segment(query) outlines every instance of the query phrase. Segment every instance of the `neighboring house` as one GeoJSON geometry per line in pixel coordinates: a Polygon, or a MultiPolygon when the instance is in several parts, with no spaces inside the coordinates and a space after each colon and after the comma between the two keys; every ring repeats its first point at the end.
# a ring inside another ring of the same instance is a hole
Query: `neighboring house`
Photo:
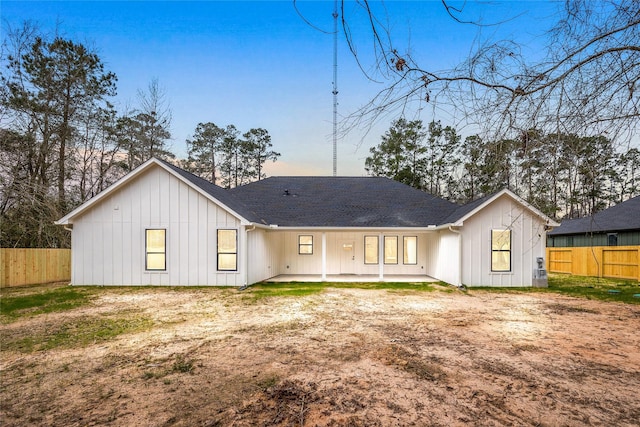
{"type": "Polygon", "coordinates": [[[587,276],[623,278],[640,280],[640,195],[590,216],[583,218],[564,220],[560,226],[549,233],[547,239],[549,271],[587,276]]]}
{"type": "Polygon", "coordinates": [[[387,178],[377,177],[272,177],[227,191],[164,161],[151,159],[113,185],[56,222],[72,230],[72,283],[79,285],[214,285],[243,286],[283,275],[293,275],[323,280],[336,275],[360,275],[363,281],[380,281],[399,276],[415,276],[417,280],[430,277],[455,285],[510,286],[531,286],[537,257],[544,257],[546,230],[557,224],[507,189],[462,207],[387,178]]]}

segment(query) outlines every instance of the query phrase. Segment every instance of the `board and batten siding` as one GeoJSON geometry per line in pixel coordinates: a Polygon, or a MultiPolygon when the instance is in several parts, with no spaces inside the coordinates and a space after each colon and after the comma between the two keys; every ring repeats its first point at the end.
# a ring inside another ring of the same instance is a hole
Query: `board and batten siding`
{"type": "Polygon", "coordinates": [[[78,285],[227,285],[238,286],[244,282],[242,271],[244,260],[242,256],[243,232],[239,219],[218,206],[194,189],[160,167],[154,167],[145,172],[107,198],[73,220],[72,245],[72,283],[78,285]],[[238,229],[238,272],[217,272],[217,229],[238,229]],[[166,229],[166,271],[152,272],[145,270],[145,229],[166,229]]]}
{"type": "Polygon", "coordinates": [[[263,229],[250,229],[247,233],[248,251],[248,284],[253,284],[270,278],[279,275],[279,271],[278,240],[273,232],[267,231],[263,229]]]}
{"type": "Polygon", "coordinates": [[[498,286],[503,287],[532,286],[533,280],[533,270],[537,267],[536,258],[545,256],[545,250],[546,232],[542,220],[518,203],[506,196],[502,196],[471,217],[464,221],[464,225],[461,229],[462,235],[462,283],[469,286],[498,286]],[[511,229],[511,272],[491,272],[491,229],[511,229]]]}
{"type": "Polygon", "coordinates": [[[460,279],[459,274],[460,270],[459,263],[460,251],[459,240],[460,236],[456,233],[448,230],[442,230],[437,233],[437,238],[434,239],[434,244],[430,245],[430,261],[427,268],[427,274],[432,277],[450,284],[456,285],[460,284],[460,279]]]}

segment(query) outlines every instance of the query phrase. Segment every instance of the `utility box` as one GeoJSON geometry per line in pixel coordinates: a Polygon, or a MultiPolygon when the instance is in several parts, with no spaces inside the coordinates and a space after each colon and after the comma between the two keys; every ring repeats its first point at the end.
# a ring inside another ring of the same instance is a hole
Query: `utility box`
{"type": "Polygon", "coordinates": [[[537,264],[537,268],[534,269],[533,274],[533,284],[532,282],[533,287],[548,287],[548,283],[547,272],[544,265],[544,257],[537,257],[536,260],[537,264]]]}

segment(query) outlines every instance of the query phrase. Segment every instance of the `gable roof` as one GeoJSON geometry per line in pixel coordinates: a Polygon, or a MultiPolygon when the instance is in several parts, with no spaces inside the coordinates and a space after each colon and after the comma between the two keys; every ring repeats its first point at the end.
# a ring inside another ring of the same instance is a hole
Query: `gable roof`
{"type": "Polygon", "coordinates": [[[223,204],[227,209],[235,213],[250,222],[262,222],[257,214],[250,209],[227,190],[214,184],[211,182],[163,160],[157,160],[190,183],[223,204]]]}
{"type": "Polygon", "coordinates": [[[461,226],[465,220],[471,217],[502,196],[510,198],[524,207],[528,209],[531,213],[545,221],[547,225],[554,227],[560,226],[554,221],[542,212],[508,189],[504,189],[493,194],[481,198],[459,207],[445,219],[445,223],[450,223],[456,226],[461,226]]]}
{"type": "Polygon", "coordinates": [[[243,214],[251,214],[241,203],[236,200],[225,190],[207,181],[181,169],[165,161],[154,158],[153,157],[117,181],[109,187],[73,210],[54,224],[63,225],[71,224],[73,219],[79,215],[87,211],[92,207],[132,181],[146,171],[154,167],[160,167],[173,175],[244,222],[250,222],[254,221],[254,217],[248,218],[243,214]]]}
{"type": "Polygon", "coordinates": [[[311,227],[424,227],[441,224],[446,217],[459,206],[385,177],[315,177],[272,177],[230,190],[232,194],[240,200],[254,212],[260,212],[265,222],[279,226],[296,227],[304,226],[311,227]]]}
{"type": "Polygon", "coordinates": [[[547,234],[551,236],[590,233],[611,232],[633,230],[640,230],[640,196],[638,196],[599,212],[591,216],[575,219],[563,220],[560,227],[547,234]]]}
{"type": "Polygon", "coordinates": [[[464,221],[501,196],[507,195],[553,226],[559,225],[507,189],[461,206],[385,177],[273,177],[227,190],[165,161],[152,158],[118,181],[56,222],[60,225],[71,224],[73,219],[130,182],[145,171],[154,167],[160,167],[226,210],[246,224],[285,227],[335,227],[342,228],[365,227],[385,228],[398,227],[445,227],[449,225],[461,226],[464,221]]]}

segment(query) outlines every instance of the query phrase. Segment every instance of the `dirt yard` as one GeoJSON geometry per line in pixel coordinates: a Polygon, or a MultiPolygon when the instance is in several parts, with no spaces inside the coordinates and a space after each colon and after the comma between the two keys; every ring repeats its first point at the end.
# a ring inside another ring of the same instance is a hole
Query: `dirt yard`
{"type": "Polygon", "coordinates": [[[121,334],[107,341],[75,347],[25,351],[2,349],[0,425],[6,426],[406,426],[524,426],[631,426],[640,424],[640,306],[584,300],[548,294],[523,294],[449,291],[421,292],[329,288],[318,295],[258,298],[251,291],[204,289],[142,289],[99,289],[90,304],[72,310],[28,316],[0,325],[1,340],[14,343],[31,335],[46,336],[46,331],[66,329],[73,333],[72,325],[116,318],[141,323],[144,331],[121,334]]]}

